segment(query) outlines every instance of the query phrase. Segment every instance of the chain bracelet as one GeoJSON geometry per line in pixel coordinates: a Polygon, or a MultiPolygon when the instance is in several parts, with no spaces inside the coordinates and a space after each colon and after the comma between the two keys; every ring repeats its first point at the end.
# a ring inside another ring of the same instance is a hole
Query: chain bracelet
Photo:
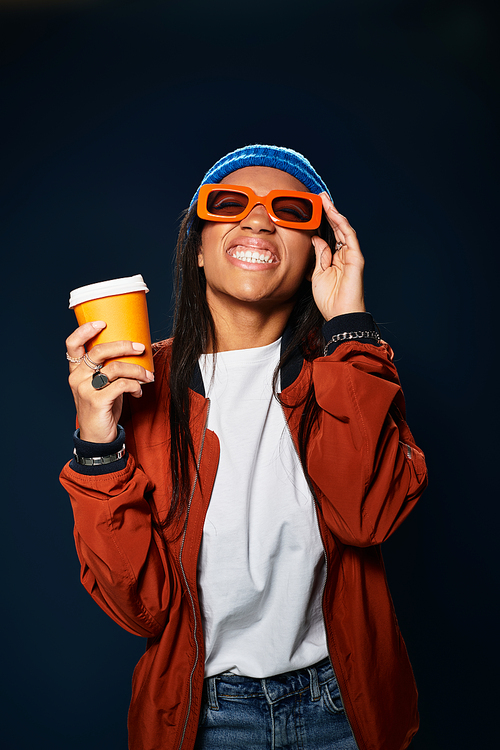
{"type": "Polygon", "coordinates": [[[327,356],[328,348],[330,344],[335,343],[351,340],[366,338],[372,339],[378,343],[381,337],[378,331],[371,330],[369,331],[365,331],[345,332],[334,335],[326,344],[324,348],[323,356],[327,356]]]}

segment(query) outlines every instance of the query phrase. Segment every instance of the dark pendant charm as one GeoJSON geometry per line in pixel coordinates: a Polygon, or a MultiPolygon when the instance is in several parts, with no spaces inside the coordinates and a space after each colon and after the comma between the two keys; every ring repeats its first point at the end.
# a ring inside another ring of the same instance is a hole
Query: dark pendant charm
{"type": "Polygon", "coordinates": [[[103,388],[109,384],[109,379],[106,374],[99,371],[94,374],[92,378],[92,385],[94,389],[99,390],[103,388]]]}

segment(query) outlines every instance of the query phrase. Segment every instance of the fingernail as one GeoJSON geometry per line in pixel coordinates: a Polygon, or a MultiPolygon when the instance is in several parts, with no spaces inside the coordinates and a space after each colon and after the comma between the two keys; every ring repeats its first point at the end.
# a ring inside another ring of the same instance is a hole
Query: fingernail
{"type": "Polygon", "coordinates": [[[150,382],[154,381],[155,378],[153,373],[149,371],[146,370],[146,376],[150,382]]]}
{"type": "Polygon", "coordinates": [[[99,329],[106,327],[106,322],[102,321],[92,321],[91,324],[94,328],[99,329]]]}
{"type": "Polygon", "coordinates": [[[328,207],[329,208],[335,207],[334,204],[333,200],[331,198],[328,194],[328,193],[325,192],[321,194],[326,198],[327,203],[329,204],[328,207]]]}
{"type": "Polygon", "coordinates": [[[145,347],[145,345],[141,343],[135,342],[134,343],[133,341],[132,346],[135,351],[144,351],[145,347]]]}

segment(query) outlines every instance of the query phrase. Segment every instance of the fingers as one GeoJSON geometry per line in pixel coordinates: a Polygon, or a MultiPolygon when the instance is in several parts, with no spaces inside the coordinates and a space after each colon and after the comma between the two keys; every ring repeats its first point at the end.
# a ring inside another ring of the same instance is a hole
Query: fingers
{"type": "Polygon", "coordinates": [[[135,356],[144,352],[145,348],[144,344],[138,342],[126,341],[114,341],[95,345],[89,350],[88,354],[91,360],[96,364],[102,364],[109,360],[117,359],[122,357],[135,356]]]}
{"type": "MultiPolygon", "coordinates": [[[[92,360],[98,364],[104,362],[105,360],[121,356],[133,356],[143,352],[145,348],[144,344],[127,341],[117,341],[113,342],[99,344],[91,348],[92,356],[92,360]]],[[[74,358],[82,357],[86,351],[85,345],[95,337],[101,331],[106,327],[106,323],[102,321],[95,321],[86,323],[76,329],[66,340],[67,353],[74,358]]]]}
{"type": "Polygon", "coordinates": [[[102,364],[108,360],[118,358],[136,356],[144,352],[145,348],[144,344],[138,342],[124,341],[117,341],[98,344],[90,348],[86,353],[86,347],[106,326],[105,321],[94,321],[82,325],[73,332],[66,340],[67,354],[71,358],[69,367],[71,373],[82,364],[83,357],[87,353],[91,363],[83,363],[91,366],[92,362],[98,365],[102,364]]]}
{"type": "Polygon", "coordinates": [[[79,381],[75,387],[79,403],[84,401],[96,409],[105,409],[113,404],[119,397],[125,393],[129,393],[137,397],[142,395],[141,383],[137,379],[123,378],[119,378],[113,381],[111,378],[109,384],[104,388],[97,390],[92,386],[92,375],[90,372],[89,375],[79,381]]]}
{"type": "Polygon", "coordinates": [[[86,351],[85,344],[93,338],[106,327],[105,321],[94,321],[85,324],[76,329],[66,340],[66,345],[67,355],[76,361],[71,361],[69,365],[70,373],[78,366],[86,351]]]}
{"type": "Polygon", "coordinates": [[[343,266],[349,265],[361,270],[364,266],[364,258],[360,248],[356,233],[344,216],[340,214],[329,197],[326,193],[322,193],[321,196],[326,217],[334,232],[336,240],[342,244],[339,249],[334,249],[332,264],[343,266]]]}
{"type": "Polygon", "coordinates": [[[340,214],[334,205],[327,193],[323,192],[321,195],[324,211],[328,221],[333,229],[337,240],[345,244],[359,246],[357,240],[357,236],[355,231],[348,222],[347,218],[340,214]]]}
{"type": "MultiPolygon", "coordinates": [[[[108,363],[99,371],[107,376],[111,385],[120,381],[124,381],[119,383],[120,388],[119,393],[136,391],[139,392],[141,384],[146,384],[154,381],[154,375],[143,367],[139,365],[120,361],[113,361],[108,363]],[[139,384],[139,388],[131,387],[126,381],[130,381],[134,384],[139,384]]],[[[70,372],[69,382],[72,388],[78,388],[81,383],[87,383],[91,386],[92,377],[93,373],[91,368],[84,362],[70,372]]],[[[100,359],[93,353],[97,347],[91,350],[92,361],[98,364],[105,359],[100,359]]],[[[110,385],[105,387],[109,389],[110,385]]]]}
{"type": "Polygon", "coordinates": [[[312,242],[315,251],[316,261],[314,272],[321,271],[325,271],[332,263],[332,251],[327,242],[318,236],[312,236],[312,242]]]}
{"type": "MultiPolygon", "coordinates": [[[[113,361],[107,363],[101,371],[102,373],[106,374],[110,381],[113,382],[123,379],[136,381],[142,384],[145,384],[154,381],[154,375],[143,367],[139,365],[120,361],[113,361]]],[[[93,356],[96,347],[90,351],[93,356]]],[[[95,361],[93,357],[91,358],[95,361]]]]}
{"type": "Polygon", "coordinates": [[[90,370],[96,369],[91,365],[101,366],[106,362],[106,374],[111,381],[120,378],[129,378],[145,383],[154,381],[154,376],[142,366],[121,361],[113,361],[121,358],[134,357],[144,352],[146,346],[142,343],[123,340],[97,344],[87,351],[85,345],[95,337],[107,324],[102,321],[94,321],[82,325],[73,332],[66,340],[67,352],[70,357],[81,362],[70,362],[70,380],[78,382],[86,377],[90,370]]]}
{"type": "Polygon", "coordinates": [[[85,353],[85,344],[94,337],[107,326],[104,321],[94,321],[82,325],[78,328],[67,338],[66,343],[67,351],[70,356],[74,358],[82,357],[85,353]]]}

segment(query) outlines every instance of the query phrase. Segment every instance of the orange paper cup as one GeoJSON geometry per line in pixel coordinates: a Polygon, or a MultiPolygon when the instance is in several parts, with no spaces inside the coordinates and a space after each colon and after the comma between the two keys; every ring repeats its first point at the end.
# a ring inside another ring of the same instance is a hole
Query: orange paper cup
{"type": "Polygon", "coordinates": [[[136,275],[93,284],[78,288],[70,293],[69,307],[74,310],[79,325],[96,320],[106,321],[107,326],[87,343],[88,351],[97,344],[125,340],[142,343],[146,346],[144,354],[114,358],[123,361],[141,365],[150,372],[154,372],[154,368],[146,296],[148,289],[141,275],[136,275]]]}

